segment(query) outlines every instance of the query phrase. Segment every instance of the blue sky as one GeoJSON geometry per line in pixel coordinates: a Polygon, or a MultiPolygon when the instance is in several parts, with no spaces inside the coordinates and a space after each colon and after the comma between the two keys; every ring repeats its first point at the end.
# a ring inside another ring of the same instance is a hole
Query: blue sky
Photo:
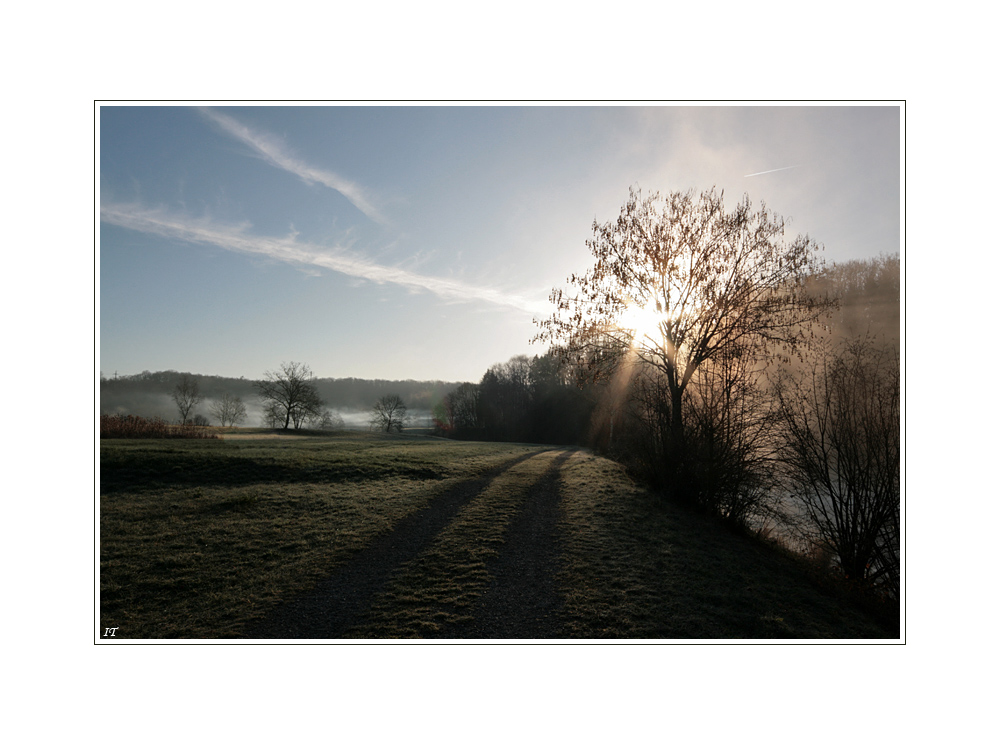
{"type": "Polygon", "coordinates": [[[101,106],[99,118],[100,173],[99,294],[100,368],[106,375],[165,369],[254,378],[286,361],[305,362],[317,376],[477,381],[490,364],[545,350],[528,342],[537,330],[531,320],[549,315],[548,292],[591,264],[585,244],[593,222],[614,219],[633,184],[647,191],[723,188],[730,203],[746,192],[789,220],[789,239],[803,232],[824,245],[828,262],[875,256],[900,249],[900,114],[898,106],[551,106],[509,107],[397,106],[225,107],[101,106]]]}

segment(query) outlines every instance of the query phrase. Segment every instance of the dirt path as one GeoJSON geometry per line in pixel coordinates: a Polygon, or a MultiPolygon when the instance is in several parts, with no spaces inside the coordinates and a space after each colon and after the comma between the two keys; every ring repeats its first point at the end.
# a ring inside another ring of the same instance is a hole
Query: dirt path
{"type": "Polygon", "coordinates": [[[555,581],[559,552],[557,525],[560,500],[559,485],[559,470],[573,453],[565,452],[555,458],[529,495],[522,510],[513,520],[507,530],[505,544],[497,557],[487,565],[491,578],[490,585],[478,608],[471,638],[494,639],[546,639],[563,637],[557,615],[563,602],[555,581]]]}
{"type": "Polygon", "coordinates": [[[510,638],[537,639],[561,637],[557,614],[562,602],[555,583],[558,560],[559,469],[572,455],[571,450],[558,453],[531,453],[512,459],[478,478],[458,484],[434,499],[426,508],[402,520],[393,531],[377,539],[353,557],[336,574],[319,583],[311,592],[282,604],[266,618],[248,629],[248,638],[340,639],[350,635],[351,628],[363,620],[380,594],[455,520],[457,515],[512,470],[532,469],[519,512],[512,517],[499,516],[495,519],[509,521],[503,529],[503,544],[485,565],[490,579],[474,610],[474,619],[460,624],[446,624],[428,637],[493,639],[510,638]],[[517,467],[535,457],[536,466],[517,467]]]}

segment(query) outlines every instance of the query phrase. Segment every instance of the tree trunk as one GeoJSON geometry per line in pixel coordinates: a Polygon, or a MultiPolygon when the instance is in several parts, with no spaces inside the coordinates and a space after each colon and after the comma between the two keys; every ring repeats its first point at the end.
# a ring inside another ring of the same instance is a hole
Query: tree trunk
{"type": "Polygon", "coordinates": [[[667,454],[668,464],[668,471],[671,475],[671,490],[676,497],[686,501],[692,499],[694,494],[691,481],[692,475],[686,451],[685,436],[682,409],[683,393],[684,389],[678,385],[674,385],[670,387],[671,403],[669,441],[667,454]]]}
{"type": "Polygon", "coordinates": [[[682,411],[683,389],[679,386],[675,385],[670,387],[671,399],[671,422],[670,429],[671,433],[672,445],[679,453],[683,448],[684,434],[682,411]]]}

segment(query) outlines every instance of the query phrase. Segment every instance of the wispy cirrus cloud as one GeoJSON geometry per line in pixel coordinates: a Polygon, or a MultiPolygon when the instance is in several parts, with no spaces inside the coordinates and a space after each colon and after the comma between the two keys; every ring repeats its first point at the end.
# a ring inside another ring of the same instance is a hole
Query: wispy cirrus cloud
{"type": "Polygon", "coordinates": [[[109,204],[101,206],[101,221],[140,232],[197,244],[210,245],[239,253],[261,256],[303,267],[318,267],[356,278],[379,283],[390,283],[410,289],[428,291],[449,302],[465,302],[480,301],[537,314],[549,311],[547,303],[491,288],[480,287],[454,280],[425,275],[399,268],[376,264],[341,248],[334,249],[296,240],[294,232],[283,238],[251,235],[243,226],[219,225],[203,219],[193,219],[133,204],[109,204]]]}
{"type": "Polygon", "coordinates": [[[200,108],[200,112],[216,124],[226,133],[249,146],[261,157],[275,167],[285,170],[298,176],[308,183],[319,183],[340,193],[356,207],[373,221],[384,224],[387,220],[372,203],[364,188],[332,172],[311,166],[290,153],[279,139],[270,134],[256,131],[227,115],[208,108],[200,108]]]}

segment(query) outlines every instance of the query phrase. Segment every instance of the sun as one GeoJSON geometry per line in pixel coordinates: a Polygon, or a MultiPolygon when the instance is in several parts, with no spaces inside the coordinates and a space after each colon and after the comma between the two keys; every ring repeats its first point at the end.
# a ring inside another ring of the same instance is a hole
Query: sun
{"type": "Polygon", "coordinates": [[[619,327],[632,333],[633,343],[640,343],[642,339],[659,345],[663,332],[660,325],[665,319],[664,314],[656,309],[655,301],[651,301],[643,306],[635,304],[629,305],[619,321],[619,327]]]}

